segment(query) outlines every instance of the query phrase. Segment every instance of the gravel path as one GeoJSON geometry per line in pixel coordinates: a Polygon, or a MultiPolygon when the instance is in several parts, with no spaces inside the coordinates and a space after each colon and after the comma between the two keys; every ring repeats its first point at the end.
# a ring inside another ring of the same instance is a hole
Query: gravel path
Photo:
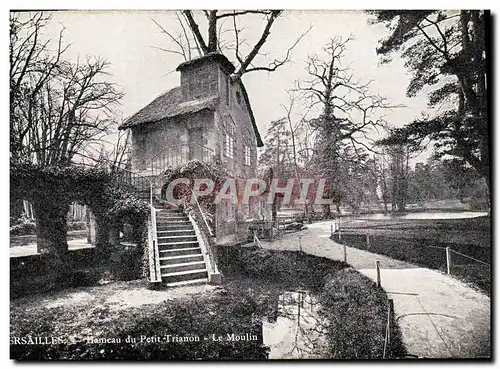
{"type": "MultiPolygon", "coordinates": [[[[365,275],[376,281],[375,260],[380,261],[382,286],[394,302],[395,315],[402,332],[403,340],[409,354],[427,358],[456,358],[489,357],[490,353],[490,299],[485,295],[473,289],[467,285],[444,274],[384,256],[346,246],[348,263],[365,275]]],[[[262,241],[262,247],[279,250],[301,250],[307,253],[336,260],[344,260],[343,246],[329,239],[331,221],[310,224],[307,230],[285,235],[282,239],[272,242],[262,241]]]]}

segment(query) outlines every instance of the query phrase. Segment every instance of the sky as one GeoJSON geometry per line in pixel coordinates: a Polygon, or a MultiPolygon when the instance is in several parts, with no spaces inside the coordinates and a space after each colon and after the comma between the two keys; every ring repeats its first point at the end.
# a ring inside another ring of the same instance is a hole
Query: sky
{"type": "MultiPolygon", "coordinates": [[[[260,133],[265,136],[267,124],[285,115],[282,105],[288,104],[287,89],[292,89],[297,79],[308,78],[305,69],[308,55],[321,53],[322,47],[333,37],[352,37],[345,54],[345,64],[350,66],[356,78],[362,81],[371,81],[370,90],[387,98],[391,104],[404,106],[385,113],[385,119],[394,126],[400,126],[410,122],[426,110],[427,97],[405,98],[405,91],[409,81],[409,77],[401,59],[397,55],[391,63],[382,65],[376,53],[377,42],[388,34],[382,25],[369,25],[368,20],[369,15],[361,11],[344,11],[336,10],[314,11],[291,10],[285,12],[274,24],[269,37],[262,51],[268,54],[268,60],[282,58],[289,46],[312,25],[312,28],[293,50],[292,61],[272,73],[264,72],[252,72],[243,76],[260,133]]],[[[56,39],[61,27],[65,27],[64,40],[71,45],[65,57],[74,59],[91,55],[103,57],[111,63],[109,70],[112,79],[124,90],[125,96],[119,109],[126,119],[165,91],[180,84],[180,74],[174,70],[184,59],[180,56],[158,50],[155,46],[166,48],[172,45],[151,18],[168,30],[177,30],[178,26],[173,11],[75,11],[55,12],[46,30],[46,37],[56,39]]],[[[264,25],[259,17],[247,17],[241,24],[249,41],[255,40],[259,37],[264,25]]]]}

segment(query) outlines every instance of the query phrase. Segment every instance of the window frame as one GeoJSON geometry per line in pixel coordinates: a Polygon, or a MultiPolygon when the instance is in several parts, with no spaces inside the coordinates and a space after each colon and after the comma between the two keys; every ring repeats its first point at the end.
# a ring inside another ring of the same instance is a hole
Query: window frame
{"type": "Polygon", "coordinates": [[[234,159],[236,155],[235,148],[236,144],[235,123],[229,113],[223,120],[223,155],[227,158],[234,159]]]}
{"type": "Polygon", "coordinates": [[[251,166],[252,162],[252,152],[250,147],[246,144],[244,146],[244,164],[248,166],[251,166]]]}
{"type": "Polygon", "coordinates": [[[224,156],[228,158],[234,159],[234,155],[235,141],[234,136],[233,136],[227,132],[225,132],[224,135],[224,148],[223,153],[224,151],[224,156]]]}

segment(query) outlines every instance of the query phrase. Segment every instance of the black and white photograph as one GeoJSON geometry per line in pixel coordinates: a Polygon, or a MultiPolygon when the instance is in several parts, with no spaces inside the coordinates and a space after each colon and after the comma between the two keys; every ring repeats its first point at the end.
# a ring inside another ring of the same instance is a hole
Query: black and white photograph
{"type": "Polygon", "coordinates": [[[40,5],[36,8],[8,10],[9,52],[9,274],[9,356],[12,361],[289,361],[424,361],[428,359],[461,359],[492,361],[492,163],[493,17],[491,10],[417,10],[182,9],[59,9],[40,5]]]}

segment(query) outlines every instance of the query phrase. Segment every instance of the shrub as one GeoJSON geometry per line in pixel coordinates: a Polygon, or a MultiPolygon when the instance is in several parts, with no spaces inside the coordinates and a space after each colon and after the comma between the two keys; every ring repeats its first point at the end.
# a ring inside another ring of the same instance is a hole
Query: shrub
{"type": "Polygon", "coordinates": [[[236,258],[234,254],[231,260],[233,264],[231,269],[254,278],[264,279],[292,286],[300,286],[312,290],[316,290],[324,285],[325,279],[328,275],[336,272],[348,266],[348,264],[341,262],[291,251],[277,251],[257,248],[252,250],[243,250],[236,258]]]}
{"type": "Polygon", "coordinates": [[[10,234],[13,236],[19,236],[24,235],[35,234],[36,232],[36,224],[34,219],[30,219],[28,218],[23,214],[21,218],[18,219],[15,223],[15,224],[10,227],[10,234]]]}
{"type": "MultiPolygon", "coordinates": [[[[376,286],[372,280],[351,268],[346,268],[329,277],[320,294],[320,300],[322,307],[319,313],[331,321],[327,335],[332,349],[332,359],[367,359],[382,358],[386,332],[388,299],[385,292],[376,286]]],[[[393,329],[391,345],[387,347],[386,358],[402,357],[406,354],[399,329],[391,316],[393,329]]]]}
{"type": "Polygon", "coordinates": [[[254,250],[243,251],[239,260],[240,270],[244,273],[255,276],[263,276],[275,280],[279,280],[285,278],[294,268],[294,264],[291,258],[286,253],[278,252],[262,249],[258,249],[254,250]]]}
{"type": "Polygon", "coordinates": [[[142,263],[143,251],[140,245],[131,248],[122,246],[121,245],[113,248],[110,258],[112,269],[111,271],[113,275],[114,279],[125,281],[137,279],[141,277],[142,269],[142,263]]]}

